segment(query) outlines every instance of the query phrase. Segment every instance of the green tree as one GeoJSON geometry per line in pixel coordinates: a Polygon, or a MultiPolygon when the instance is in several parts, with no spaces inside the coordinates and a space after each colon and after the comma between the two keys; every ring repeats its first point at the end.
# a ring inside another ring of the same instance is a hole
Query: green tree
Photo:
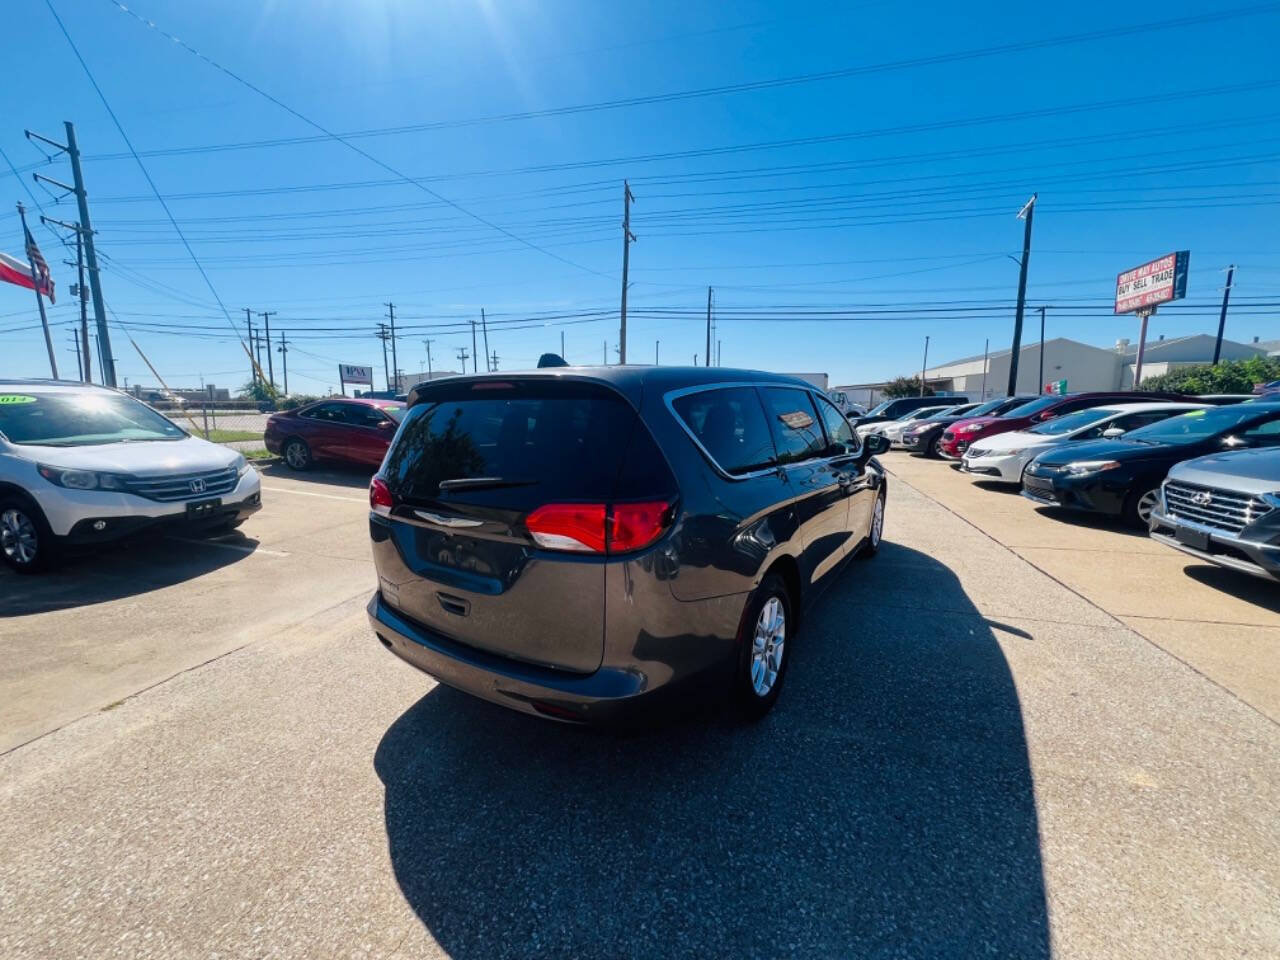
{"type": "Polygon", "coordinates": [[[267,383],[260,381],[249,381],[242,385],[238,392],[239,398],[250,399],[257,401],[274,401],[279,393],[267,383]]]}
{"type": "MultiPolygon", "coordinates": [[[[887,399],[893,399],[904,397],[921,396],[921,384],[918,376],[908,378],[900,376],[889,382],[882,391],[882,396],[887,399]]],[[[934,396],[934,391],[926,385],[923,395],[928,396],[934,396]]]]}
{"type": "Polygon", "coordinates": [[[1140,391],[1167,391],[1194,395],[1221,393],[1250,393],[1255,385],[1280,379],[1280,358],[1256,356],[1240,360],[1222,361],[1217,366],[1206,364],[1180,368],[1161,375],[1145,378],[1139,387],[1140,391]]]}

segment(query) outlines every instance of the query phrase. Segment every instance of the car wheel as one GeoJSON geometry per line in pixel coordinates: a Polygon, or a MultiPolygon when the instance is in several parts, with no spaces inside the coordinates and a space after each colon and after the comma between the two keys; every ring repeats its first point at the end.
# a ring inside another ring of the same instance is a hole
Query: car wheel
{"type": "Polygon", "coordinates": [[[770,573],[754,593],[742,622],[740,641],[740,659],[735,684],[735,699],[742,714],[749,719],[759,719],[771,710],[778,698],[787,670],[793,638],[794,621],[791,597],[781,577],[770,573]]]}
{"type": "Polygon", "coordinates": [[[36,573],[49,568],[55,562],[57,549],[53,534],[39,509],[23,498],[11,497],[0,498],[0,558],[16,572],[26,574],[36,573]]]}
{"type": "Polygon", "coordinates": [[[877,554],[880,547],[883,531],[884,516],[886,503],[886,495],[883,487],[878,495],[872,510],[871,520],[865,542],[856,556],[860,559],[869,559],[877,554]]]}
{"type": "Polygon", "coordinates": [[[937,459],[942,459],[941,442],[941,438],[940,435],[934,437],[928,448],[928,456],[937,459]]]}
{"type": "Polygon", "coordinates": [[[1145,491],[1133,491],[1125,501],[1124,510],[1125,518],[1130,524],[1145,529],[1149,529],[1151,515],[1159,504],[1160,488],[1156,487],[1145,491]]]}
{"type": "Polygon", "coordinates": [[[304,471],[310,469],[313,462],[311,453],[307,444],[300,439],[294,438],[286,443],[283,450],[283,456],[286,463],[290,468],[296,471],[304,471]]]}

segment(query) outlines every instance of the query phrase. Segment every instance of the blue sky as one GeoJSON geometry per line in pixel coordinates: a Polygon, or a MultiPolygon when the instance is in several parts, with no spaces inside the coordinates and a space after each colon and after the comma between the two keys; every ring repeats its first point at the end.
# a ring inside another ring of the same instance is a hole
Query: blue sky
{"type": "MultiPolygon", "coordinates": [[[[457,209],[329,139],[104,0],[52,0],[241,332],[245,307],[275,311],[271,329],[289,334],[291,390],[336,388],[336,362],[383,365],[374,331],[389,300],[398,308],[400,368],[417,373],[430,336],[435,367],[458,368],[457,349],[472,347],[468,320],[486,309],[501,369],[517,369],[564,341],[571,362],[598,362],[618,342],[622,179],[633,187],[629,360],[689,363],[704,352],[706,287],[711,284],[724,365],[827,372],[839,384],[916,371],[926,334],[936,361],[1009,345],[1022,227],[1014,213],[1038,190],[1028,304],[1050,304],[1048,333],[1102,344],[1137,335],[1137,321],[1106,311],[1116,272],[1178,248],[1192,250],[1188,303],[1153,318],[1151,336],[1212,331],[1226,264],[1239,264],[1228,337],[1280,337],[1280,191],[1280,4],[1251,15],[956,59],[955,54],[1205,15],[1204,4],[789,2],[607,4],[582,0],[221,0],[217,5],[141,0],[130,8],[327,128],[342,133],[418,126],[352,140],[364,151],[423,182],[457,209]],[[503,120],[496,117],[693,91],[693,96],[503,120]],[[862,68],[851,75],[710,94],[707,89],[862,68]]],[[[124,334],[128,330],[171,385],[239,385],[249,376],[243,351],[126,148],[43,0],[18,0],[21,29],[3,40],[14,97],[0,139],[22,182],[0,163],[0,250],[21,254],[21,234],[11,205],[31,190],[51,215],[74,220],[74,204],[56,203],[29,179],[41,155],[23,137],[24,126],[60,138],[64,118],[76,122],[100,249],[119,372],[131,382],[155,382],[124,334]]],[[[29,290],[0,287],[0,374],[47,375],[48,365],[29,290]]],[[[74,373],[67,254],[45,228],[36,232],[62,293],[51,313],[61,371],[74,373]]],[[[40,169],[69,180],[64,158],[40,169]]]]}

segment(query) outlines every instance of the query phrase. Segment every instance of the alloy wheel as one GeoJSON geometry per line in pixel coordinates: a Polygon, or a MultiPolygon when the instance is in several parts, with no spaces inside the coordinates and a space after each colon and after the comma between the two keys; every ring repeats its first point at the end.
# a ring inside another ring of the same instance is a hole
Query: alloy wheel
{"type": "Polygon", "coordinates": [[[300,441],[292,441],[285,450],[285,457],[286,461],[290,467],[296,470],[301,470],[306,468],[308,461],[308,453],[306,448],[300,441]]]}
{"type": "Polygon", "coordinates": [[[23,565],[28,565],[34,562],[38,549],[38,538],[35,525],[26,514],[15,508],[10,508],[0,515],[0,548],[11,561],[23,565]]]}
{"type": "Polygon", "coordinates": [[[772,595],[764,605],[757,620],[753,640],[751,668],[751,681],[755,695],[766,698],[776,683],[782,666],[786,639],[786,614],[781,599],[772,595]]]}
{"type": "Polygon", "coordinates": [[[883,496],[879,496],[876,500],[874,505],[871,526],[869,534],[871,545],[873,549],[879,545],[883,530],[884,512],[885,501],[883,496]]]}
{"type": "Polygon", "coordinates": [[[1154,489],[1146,492],[1138,499],[1136,506],[1136,512],[1139,519],[1143,525],[1149,525],[1151,517],[1158,503],[1159,497],[1159,491],[1154,489]]]}

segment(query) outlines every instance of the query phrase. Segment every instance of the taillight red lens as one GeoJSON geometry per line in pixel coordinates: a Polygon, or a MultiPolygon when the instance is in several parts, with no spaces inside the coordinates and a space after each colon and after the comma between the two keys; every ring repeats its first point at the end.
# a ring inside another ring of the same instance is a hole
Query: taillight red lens
{"type": "Polygon", "coordinates": [[[666,528],[669,518],[670,504],[664,501],[621,503],[614,505],[608,548],[612,552],[621,552],[635,550],[646,546],[658,539],[666,528]]]}
{"type": "Polygon", "coordinates": [[[570,503],[544,505],[526,516],[525,524],[536,543],[548,549],[602,553],[606,548],[606,504],[570,503]]]}
{"type": "Polygon", "coordinates": [[[385,481],[380,476],[375,476],[371,481],[369,491],[370,507],[373,512],[381,516],[389,516],[394,503],[392,495],[385,481]]]}
{"type": "Polygon", "coordinates": [[[577,503],[551,504],[540,507],[528,515],[525,522],[535,542],[548,549],[595,553],[632,551],[651,544],[661,536],[669,521],[670,504],[664,501],[613,504],[611,517],[608,505],[577,503]]]}

